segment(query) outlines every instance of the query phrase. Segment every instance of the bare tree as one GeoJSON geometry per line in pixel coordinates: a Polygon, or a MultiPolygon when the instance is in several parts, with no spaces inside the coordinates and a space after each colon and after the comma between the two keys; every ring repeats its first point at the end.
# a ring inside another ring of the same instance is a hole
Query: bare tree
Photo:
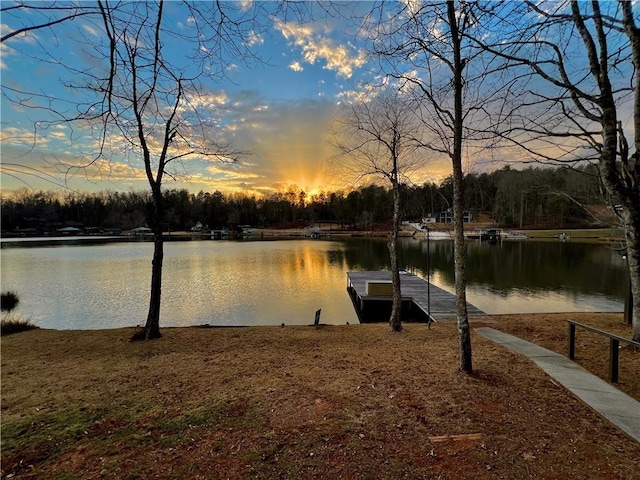
{"type": "MultiPolygon", "coordinates": [[[[101,129],[103,141],[119,137],[126,143],[128,152],[142,157],[145,172],[152,194],[150,222],[154,237],[154,247],[149,308],[145,325],[139,334],[142,340],[161,337],[159,329],[164,248],[163,227],[166,212],[163,203],[162,184],[165,176],[171,176],[170,165],[197,154],[200,158],[212,157],[222,161],[234,161],[235,155],[227,146],[216,140],[213,119],[203,119],[198,108],[206,95],[198,83],[204,74],[203,70],[171,65],[163,54],[163,47],[171,38],[164,39],[164,7],[162,1],[156,5],[144,3],[131,6],[130,15],[123,17],[105,3],[99,2],[105,32],[109,41],[104,53],[109,55],[110,73],[104,77],[96,78],[89,88],[95,93],[107,92],[101,99],[101,129]]],[[[229,32],[223,22],[205,48],[209,50],[222,35],[237,35],[236,26],[229,32]]],[[[213,26],[202,19],[203,11],[192,8],[192,14],[199,15],[198,38],[206,38],[206,26],[213,26]]],[[[90,122],[96,117],[91,115],[85,118],[90,122]]],[[[241,42],[241,36],[234,41],[241,42]]]]}
{"type": "Polygon", "coordinates": [[[640,88],[637,75],[640,68],[640,29],[637,23],[637,5],[627,1],[601,2],[595,0],[590,2],[503,3],[497,9],[495,3],[487,6],[494,17],[494,35],[473,39],[485,50],[508,61],[512,78],[517,80],[513,88],[507,91],[512,108],[504,114],[510,118],[508,129],[497,129],[498,133],[525,151],[530,157],[543,162],[574,164],[583,164],[588,161],[597,164],[602,185],[611,208],[619,217],[624,228],[633,302],[633,339],[640,342],[640,88]]]}
{"type": "Polygon", "coordinates": [[[477,127],[488,115],[489,106],[492,102],[491,90],[485,87],[491,80],[491,66],[482,61],[482,51],[466,38],[478,30],[480,22],[475,16],[474,4],[451,1],[432,2],[377,3],[372,10],[366,29],[370,36],[372,53],[379,59],[382,73],[404,83],[407,90],[413,92],[418,102],[418,109],[426,134],[423,147],[439,155],[449,157],[452,166],[454,195],[453,202],[454,217],[455,285],[457,308],[457,321],[460,344],[460,370],[472,373],[472,355],[466,296],[466,258],[463,226],[464,186],[464,152],[472,151],[474,143],[486,137],[486,133],[477,127]]]}
{"type": "Polygon", "coordinates": [[[164,2],[113,2],[98,0],[95,4],[72,7],[57,2],[21,7],[34,9],[40,16],[32,18],[33,24],[23,26],[4,36],[3,42],[37,30],[47,29],[82,16],[87,23],[75,29],[85,64],[68,60],[49,45],[41,44],[41,60],[66,72],[68,98],[60,98],[49,92],[36,94],[3,85],[3,96],[14,103],[44,112],[36,125],[34,137],[53,125],[66,125],[79,131],[70,140],[85,140],[87,131],[93,140],[76,162],[60,162],[56,165],[68,175],[83,174],[93,176],[109,170],[115,159],[127,159],[133,168],[141,165],[151,190],[149,221],[154,237],[150,298],[146,323],[137,337],[145,339],[160,338],[160,312],[162,287],[164,206],[162,186],[165,178],[174,178],[186,169],[190,158],[234,161],[238,152],[232,150],[216,128],[217,114],[209,107],[216,105],[216,92],[205,87],[205,83],[223,75],[230,61],[250,61],[252,57],[247,41],[249,36],[259,33],[258,10],[246,9],[239,3],[183,3],[185,22],[180,29],[168,21],[164,2]],[[165,55],[167,45],[184,47],[182,58],[165,55]]]}
{"type": "Polygon", "coordinates": [[[390,254],[393,291],[392,311],[389,321],[389,329],[394,332],[402,331],[401,316],[401,289],[397,250],[397,246],[401,217],[401,200],[400,189],[404,178],[408,178],[420,163],[418,155],[419,136],[420,132],[414,115],[415,107],[407,97],[394,90],[388,88],[379,94],[350,103],[343,104],[340,116],[336,120],[337,130],[333,145],[339,150],[339,158],[346,159],[341,165],[355,178],[382,178],[391,184],[393,195],[393,216],[391,238],[388,245],[390,254]]]}

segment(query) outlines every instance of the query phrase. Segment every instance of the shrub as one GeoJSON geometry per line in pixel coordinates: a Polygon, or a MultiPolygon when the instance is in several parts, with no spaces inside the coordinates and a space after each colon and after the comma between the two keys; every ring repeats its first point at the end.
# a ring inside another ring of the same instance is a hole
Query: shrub
{"type": "Polygon", "coordinates": [[[0,293],[0,307],[1,311],[10,312],[17,306],[19,302],[19,297],[14,291],[10,291],[0,293]]]}
{"type": "Polygon", "coordinates": [[[23,318],[12,315],[3,316],[0,322],[0,336],[2,336],[40,328],[29,321],[23,318]]]}

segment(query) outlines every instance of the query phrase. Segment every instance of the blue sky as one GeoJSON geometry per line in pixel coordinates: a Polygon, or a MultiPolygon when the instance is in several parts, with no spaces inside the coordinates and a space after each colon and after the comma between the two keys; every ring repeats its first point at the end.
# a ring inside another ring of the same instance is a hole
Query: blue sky
{"type": "MultiPolygon", "coordinates": [[[[186,162],[177,181],[166,179],[165,188],[186,188],[195,193],[200,190],[268,194],[294,186],[311,193],[352,187],[354,179],[334,176],[329,160],[336,154],[328,141],[337,104],[373,77],[362,45],[358,45],[357,26],[351,19],[328,15],[315,5],[312,19],[284,21],[279,17],[260,17],[261,32],[248,32],[244,41],[262,61],[246,65],[239,59],[231,59],[223,77],[204,86],[211,98],[215,97],[223,125],[232,136],[233,148],[249,153],[236,164],[229,165],[193,158],[186,162]]],[[[84,143],[80,130],[58,127],[39,132],[34,143],[34,125],[46,112],[19,106],[2,97],[2,190],[7,191],[26,186],[48,190],[65,183],[74,190],[85,191],[148,189],[143,172],[135,162],[113,155],[100,171],[77,172],[74,176],[63,178],[54,165],[58,162],[70,161],[77,148],[84,143]],[[12,164],[19,164],[18,171],[12,171],[12,164]]],[[[17,36],[2,43],[2,84],[17,89],[56,95],[61,91],[65,73],[56,66],[43,62],[37,50],[43,45],[65,62],[82,68],[94,61],[85,46],[74,41],[84,35],[90,39],[101,34],[99,22],[94,19],[80,18],[54,27],[17,36]]],[[[166,4],[167,29],[177,29],[189,23],[189,14],[177,1],[166,4]]],[[[17,11],[2,17],[2,34],[34,21],[34,13],[17,11]]],[[[347,16],[370,9],[369,2],[358,2],[345,10],[347,16]]],[[[165,44],[165,54],[178,60],[182,46],[165,44]]],[[[442,167],[429,176],[438,181],[445,172],[442,167]]]]}

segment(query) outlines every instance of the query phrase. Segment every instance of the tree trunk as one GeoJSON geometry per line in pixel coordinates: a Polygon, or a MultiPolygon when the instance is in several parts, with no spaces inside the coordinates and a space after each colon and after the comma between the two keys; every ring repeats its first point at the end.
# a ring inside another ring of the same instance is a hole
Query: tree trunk
{"type": "Polygon", "coordinates": [[[161,298],[164,245],[162,222],[163,214],[162,195],[159,186],[153,189],[152,226],[154,237],[154,251],[152,263],[152,269],[150,299],[148,314],[144,330],[144,339],[155,339],[161,337],[159,325],[160,318],[161,298]]]}
{"type": "Polygon", "coordinates": [[[402,331],[401,316],[401,289],[397,250],[398,236],[400,221],[400,196],[398,184],[396,180],[393,185],[393,196],[394,200],[393,211],[392,231],[389,246],[391,265],[393,294],[391,315],[389,321],[389,330],[393,332],[398,332],[402,331]]]}
{"type": "Polygon", "coordinates": [[[148,314],[145,326],[145,339],[153,339],[161,337],[159,326],[161,299],[162,276],[163,262],[163,239],[162,228],[159,232],[154,229],[154,251],[152,263],[152,270],[150,300],[148,314]]]}
{"type": "MultiPolygon", "coordinates": [[[[636,71],[634,89],[634,113],[633,117],[634,145],[634,152],[623,167],[627,177],[627,191],[626,205],[627,215],[624,219],[628,262],[630,275],[631,295],[632,339],[640,343],[640,188],[638,184],[640,177],[640,84],[637,73],[640,68],[640,30],[636,25],[636,19],[633,12],[633,4],[629,2],[620,2],[623,13],[623,21],[626,33],[630,41],[632,53],[632,60],[636,71]]],[[[624,132],[620,132],[621,137],[624,132]]]]}
{"type": "Polygon", "coordinates": [[[461,57],[461,41],[457,21],[455,7],[453,0],[448,0],[447,5],[448,19],[451,31],[454,60],[453,78],[454,102],[453,145],[452,159],[454,196],[453,200],[454,218],[454,267],[456,302],[457,324],[460,346],[460,369],[466,373],[472,373],[472,355],[470,330],[468,318],[466,295],[466,259],[463,218],[464,214],[464,181],[462,167],[462,148],[463,126],[462,103],[463,81],[462,75],[464,66],[461,57]]]}
{"type": "Polygon", "coordinates": [[[457,324],[460,346],[460,369],[469,374],[473,372],[470,329],[468,317],[466,294],[466,251],[464,235],[463,214],[464,216],[464,200],[463,177],[461,165],[454,162],[453,174],[454,178],[454,266],[456,301],[456,310],[457,324]]]}
{"type": "Polygon", "coordinates": [[[637,342],[640,342],[640,208],[636,207],[632,207],[628,213],[629,221],[625,223],[625,231],[627,258],[630,275],[631,303],[632,333],[632,339],[637,342]]]}

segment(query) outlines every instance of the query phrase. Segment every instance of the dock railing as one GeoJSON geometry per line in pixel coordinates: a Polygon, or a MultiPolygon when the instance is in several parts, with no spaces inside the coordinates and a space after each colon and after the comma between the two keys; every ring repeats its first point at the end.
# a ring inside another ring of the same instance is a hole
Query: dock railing
{"type": "Polygon", "coordinates": [[[611,383],[617,383],[619,374],[619,350],[620,342],[625,343],[634,347],[640,349],[640,343],[634,341],[596,328],[591,326],[582,324],[568,319],[569,331],[569,358],[574,361],[575,357],[575,347],[576,327],[579,327],[588,331],[602,335],[610,339],[609,365],[609,375],[611,383]]]}

